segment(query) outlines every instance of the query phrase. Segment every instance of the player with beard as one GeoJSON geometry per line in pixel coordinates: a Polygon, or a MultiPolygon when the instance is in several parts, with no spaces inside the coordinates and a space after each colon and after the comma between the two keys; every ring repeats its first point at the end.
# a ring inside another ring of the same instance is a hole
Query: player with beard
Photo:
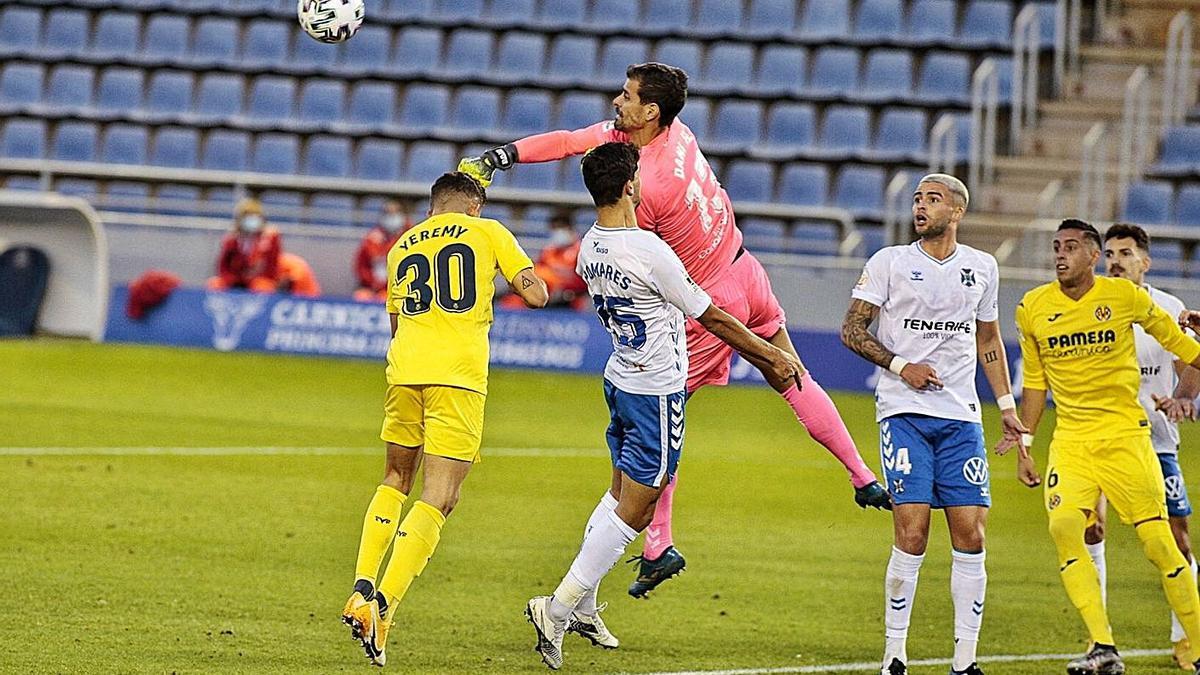
{"type": "MultiPolygon", "coordinates": [[[[531,136],[462,161],[458,169],[479,177],[486,185],[496,170],[508,170],[518,163],[550,161],[584,153],[607,142],[628,142],[640,149],[639,165],[643,198],[636,209],[638,227],[656,233],[678,255],[690,277],[709,294],[714,304],[774,345],[798,357],[787,331],[784,312],[772,291],[767,274],[757,259],[742,247],[742,235],[735,225],[731,202],[700,149],[692,131],[677,117],[687,100],[687,74],[679,68],[654,62],[629,66],[622,90],[613,100],[616,118],[574,131],[557,131],[531,136]]],[[[847,468],[858,505],[890,508],[890,499],[862,459],[832,400],[807,372],[801,383],[779,379],[766,369],[760,368],[766,380],[784,399],[810,434],[847,468]]],[[[671,529],[672,500],[676,482],[672,481],[660,498],[646,537],[639,575],[628,591],[636,597],[644,597],[652,589],[684,568],[684,559],[674,547],[671,529]]],[[[727,384],[733,349],[689,317],[685,327],[689,366],[686,389],[689,396],[703,386],[727,384]]]]}
{"type": "Polygon", "coordinates": [[[985,599],[985,526],[990,500],[988,468],[975,378],[977,360],[982,366],[1002,413],[1003,437],[1014,443],[1026,430],[1018,418],[998,322],[998,267],[993,256],[957,242],[957,230],[969,204],[968,190],[958,178],[944,174],[925,175],[914,192],[912,210],[918,242],[884,248],[871,256],[854,290],[841,332],[845,346],[882,369],[875,393],[883,468],[894,503],[894,543],[885,578],[885,646],[881,675],[906,674],[906,640],[919,573],[928,542],[932,508],[944,509],[952,546],[951,592],[955,617],[955,646],[950,675],[983,675],[975,658],[985,599]],[[875,318],[880,319],[877,336],[868,330],[875,318]]]}

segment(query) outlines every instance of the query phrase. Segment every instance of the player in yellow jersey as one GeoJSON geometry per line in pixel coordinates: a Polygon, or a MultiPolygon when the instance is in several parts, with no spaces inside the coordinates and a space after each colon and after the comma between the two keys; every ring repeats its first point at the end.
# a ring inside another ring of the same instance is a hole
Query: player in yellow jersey
{"type": "MultiPolygon", "coordinates": [[[[1150,443],[1150,423],[1138,399],[1140,379],[1133,328],[1136,323],[1164,347],[1193,367],[1200,367],[1200,344],[1186,336],[1144,289],[1125,279],[1095,276],[1102,245],[1099,233],[1087,222],[1071,219],[1061,222],[1053,242],[1057,280],[1028,291],[1015,311],[1024,363],[1024,377],[1020,416],[1031,431],[1037,429],[1050,390],[1057,406],[1057,421],[1050,445],[1044,493],[1051,537],[1058,552],[1061,578],[1070,599],[1080,613],[1094,645],[1088,653],[1066,665],[1068,675],[1121,675],[1126,670],[1116,649],[1096,570],[1084,544],[1084,530],[1094,520],[1097,501],[1102,491],[1125,523],[1133,525],[1149,560],[1159,569],[1167,600],[1179,618],[1192,645],[1200,645],[1200,600],[1189,564],[1175,544],[1167,519],[1162,471],[1150,443]]],[[[1030,488],[1042,483],[1027,448],[1033,437],[1027,434],[1019,443],[1018,476],[1030,488]]],[[[1200,652],[1190,654],[1196,673],[1200,673],[1200,652]]],[[[1004,452],[1015,444],[1011,439],[997,448],[1004,452]]]]}
{"type": "Polygon", "coordinates": [[[543,307],[548,299],[545,283],[533,273],[533,264],[512,233],[499,222],[478,217],[487,197],[483,188],[473,177],[458,172],[443,174],[432,186],[429,218],[402,235],[387,255],[390,284],[386,303],[393,334],[387,357],[387,388],[381,437],[387,444],[386,473],[365,514],[357,560],[355,585],[342,616],[374,665],[384,666],[387,636],[398,604],[415,577],[421,573],[439,542],[441,528],[458,501],[460,487],[473,463],[479,460],[487,382],[494,279],[497,269],[529,307],[543,307]],[[423,462],[423,491],[401,522],[401,509],[423,462]],[[382,579],[375,583],[384,555],[394,539],[392,554],[382,579]]]}

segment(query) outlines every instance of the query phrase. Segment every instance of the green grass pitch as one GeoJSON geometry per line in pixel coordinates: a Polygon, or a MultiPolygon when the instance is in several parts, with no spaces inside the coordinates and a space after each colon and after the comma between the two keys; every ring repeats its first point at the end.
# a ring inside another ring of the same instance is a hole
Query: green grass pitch
{"type": "MultiPolygon", "coordinates": [[[[0,342],[0,571],[0,672],[313,673],[372,671],[337,617],[350,588],[362,514],[382,470],[382,446],[377,440],[383,389],[382,366],[376,363],[38,340],[0,342]],[[21,448],[340,447],[325,455],[211,455],[53,454],[21,448]]],[[[803,432],[784,404],[764,388],[703,390],[691,403],[676,511],[675,540],[688,559],[688,571],[642,602],[624,594],[633,570],[620,564],[600,588],[607,623],[623,642],[619,651],[602,652],[568,635],[564,672],[577,673],[792,667],[877,660],[882,648],[882,577],[890,546],[890,516],[856,509],[842,468],[803,432]]],[[[503,371],[492,373],[484,447],[498,449],[473,470],[432,562],[399,609],[385,673],[541,672],[532,630],[521,615],[527,597],[551,592],[577,550],[583,524],[608,481],[609,465],[602,443],[606,417],[599,377],[503,371]]],[[[1039,494],[1016,484],[1011,458],[992,458],[994,506],[988,533],[988,606],[980,650],[983,655],[1075,652],[1083,650],[1084,630],[1060,585],[1039,494]]],[[[1121,648],[1167,648],[1168,615],[1158,582],[1129,528],[1113,524],[1109,547],[1110,607],[1121,648]]],[[[936,520],[910,632],[910,658],[946,658],[951,654],[952,616],[948,587],[949,549],[944,523],[936,520]]],[[[871,399],[860,395],[837,395],[839,406],[870,464],[878,464],[871,399]]],[[[986,664],[988,675],[1063,673],[1061,661],[986,664]]],[[[1129,659],[1131,673],[1173,673],[1166,656],[1129,659]]],[[[1197,476],[1196,430],[1185,429],[1183,461],[1187,474],[1197,476]]],[[[997,417],[990,410],[985,422],[990,443],[996,437],[997,417]]],[[[915,675],[945,673],[946,666],[911,668],[915,675]]],[[[1037,449],[1044,459],[1049,418],[1037,449]]]]}

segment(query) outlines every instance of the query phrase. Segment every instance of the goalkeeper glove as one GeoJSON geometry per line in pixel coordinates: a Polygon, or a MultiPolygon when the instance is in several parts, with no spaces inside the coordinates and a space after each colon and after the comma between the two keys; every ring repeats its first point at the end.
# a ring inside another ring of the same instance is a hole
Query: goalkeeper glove
{"type": "Polygon", "coordinates": [[[517,148],[512,143],[504,146],[491,149],[485,152],[481,156],[463,158],[458,165],[458,171],[468,174],[480,182],[483,187],[488,187],[492,181],[496,170],[506,170],[512,167],[518,160],[517,148]]]}

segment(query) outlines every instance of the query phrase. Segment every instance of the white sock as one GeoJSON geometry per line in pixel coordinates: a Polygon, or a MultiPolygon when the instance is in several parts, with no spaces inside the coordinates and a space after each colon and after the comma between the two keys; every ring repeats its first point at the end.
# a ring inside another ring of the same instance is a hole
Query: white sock
{"type": "Polygon", "coordinates": [[[976,661],[976,650],[983,617],[987,579],[985,563],[986,553],[982,551],[974,554],[965,553],[954,550],[952,554],[951,592],[954,606],[955,622],[955,650],[952,665],[953,670],[964,670],[976,661]]]}
{"type": "Polygon", "coordinates": [[[1105,541],[1094,544],[1086,544],[1086,548],[1098,572],[1099,582],[1101,592],[1102,602],[1107,606],[1107,586],[1106,582],[1107,578],[1105,548],[1105,541]]]}
{"type": "MultiPolygon", "coordinates": [[[[1186,638],[1186,633],[1176,614],[1173,610],[1171,613],[1171,640],[1173,644],[1186,638]]],[[[1190,560],[1191,566],[1191,572],[1196,578],[1198,569],[1197,561],[1194,558],[1190,560]]]]}
{"type": "Polygon", "coordinates": [[[556,591],[550,610],[551,617],[557,622],[565,621],[589,590],[595,589],[604,575],[612,568],[624,553],[627,547],[639,534],[625,523],[613,511],[607,513],[588,533],[578,554],[556,591]]]}
{"type": "MultiPolygon", "coordinates": [[[[609,513],[615,511],[618,502],[607,489],[592,513],[585,528],[584,539],[586,540],[588,533],[609,513]]],[[[594,615],[596,611],[599,581],[595,587],[587,590],[574,610],[583,614],[594,615]]]]}
{"type": "Polygon", "coordinates": [[[911,555],[894,547],[887,568],[885,580],[885,651],[883,663],[885,667],[895,658],[907,663],[906,643],[907,635],[920,568],[925,555],[911,555]]]}

